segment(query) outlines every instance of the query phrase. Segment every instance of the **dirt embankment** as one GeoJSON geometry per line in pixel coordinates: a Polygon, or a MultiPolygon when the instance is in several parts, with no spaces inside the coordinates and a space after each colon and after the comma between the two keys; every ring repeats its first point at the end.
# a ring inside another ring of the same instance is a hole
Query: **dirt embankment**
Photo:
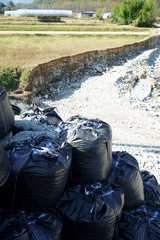
{"type": "Polygon", "coordinates": [[[95,74],[101,72],[101,70],[97,68],[97,64],[98,65],[104,66],[108,64],[112,65],[119,57],[142,50],[151,48],[155,46],[160,43],[160,36],[154,36],[146,40],[132,44],[120,47],[109,49],[98,51],[92,51],[72,56],[62,58],[51,61],[47,63],[41,64],[34,68],[31,72],[28,81],[28,83],[25,89],[26,91],[30,91],[34,94],[43,94],[41,95],[47,94],[50,96],[54,97],[54,89],[58,81],[65,81],[76,80],[83,76],[87,72],[94,71],[95,74]]]}

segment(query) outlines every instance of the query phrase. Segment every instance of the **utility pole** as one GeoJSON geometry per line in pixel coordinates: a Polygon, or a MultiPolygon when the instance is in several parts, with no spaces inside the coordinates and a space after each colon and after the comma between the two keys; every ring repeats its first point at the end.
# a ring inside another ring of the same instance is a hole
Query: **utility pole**
{"type": "Polygon", "coordinates": [[[27,24],[27,20],[26,7],[26,0],[25,1],[25,21],[27,24]]]}

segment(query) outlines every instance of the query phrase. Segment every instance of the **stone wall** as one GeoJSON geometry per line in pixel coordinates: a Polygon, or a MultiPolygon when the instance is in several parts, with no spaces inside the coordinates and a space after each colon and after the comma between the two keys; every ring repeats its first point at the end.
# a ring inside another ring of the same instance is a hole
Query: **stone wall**
{"type": "Polygon", "coordinates": [[[160,36],[154,36],[149,39],[120,47],[107,49],[106,50],[92,51],[87,52],[76,55],[64,57],[57,59],[51,61],[37,66],[32,70],[29,76],[28,83],[25,89],[26,91],[30,91],[34,94],[42,94],[40,95],[48,94],[49,96],[53,96],[54,90],[56,87],[58,82],[69,81],[75,81],[82,76],[87,72],[90,72],[91,68],[95,73],[101,71],[101,68],[98,66],[105,66],[108,64],[110,64],[118,58],[131,53],[151,48],[156,47],[157,44],[160,44],[160,36]]]}

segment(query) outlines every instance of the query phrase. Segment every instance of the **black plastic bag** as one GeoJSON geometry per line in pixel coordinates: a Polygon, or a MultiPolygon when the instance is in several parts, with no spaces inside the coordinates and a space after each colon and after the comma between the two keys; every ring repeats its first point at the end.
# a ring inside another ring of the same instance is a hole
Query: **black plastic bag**
{"type": "Polygon", "coordinates": [[[63,121],[59,115],[58,115],[56,107],[49,108],[45,109],[44,110],[40,108],[36,105],[32,105],[27,111],[23,113],[23,118],[27,118],[26,117],[30,119],[31,120],[35,120],[40,122],[45,123],[49,125],[57,125],[62,122],[63,122],[63,121]]]}
{"type": "Polygon", "coordinates": [[[3,184],[4,185],[7,180],[9,176],[10,168],[9,164],[9,160],[5,150],[0,143],[0,186],[1,188],[3,184]]]}
{"type": "Polygon", "coordinates": [[[61,130],[60,134],[60,138],[68,142],[72,145],[73,149],[72,173],[73,177],[73,182],[80,184],[89,184],[93,183],[97,181],[105,181],[111,172],[112,168],[112,135],[110,126],[106,123],[98,119],[89,119],[78,116],[72,117],[60,126],[61,130]]]}
{"type": "Polygon", "coordinates": [[[12,142],[6,146],[6,148],[10,157],[11,168],[11,172],[9,180],[9,207],[13,207],[24,210],[35,211],[45,207],[50,207],[57,202],[64,190],[65,186],[67,182],[69,171],[71,163],[72,153],[72,148],[69,144],[65,143],[60,147],[54,139],[47,137],[43,136],[39,136],[31,141],[17,142],[12,142]]]}
{"type": "Polygon", "coordinates": [[[3,208],[7,209],[8,207],[8,196],[9,182],[9,177],[6,182],[0,187],[0,209],[5,209],[3,208]]]}
{"type": "Polygon", "coordinates": [[[59,240],[61,239],[62,231],[62,220],[58,213],[54,210],[50,209],[45,209],[47,210],[43,210],[40,212],[32,213],[20,212],[16,214],[5,211],[0,211],[0,240],[59,240]]]}
{"type": "Polygon", "coordinates": [[[20,115],[21,111],[21,109],[19,107],[12,104],[11,104],[13,112],[14,112],[14,115],[20,115]]]}
{"type": "Polygon", "coordinates": [[[14,126],[14,115],[11,104],[10,103],[7,96],[7,92],[5,88],[0,85],[0,139],[4,137],[7,133],[11,132],[14,126]]]}
{"type": "Polygon", "coordinates": [[[122,190],[119,186],[115,185],[102,185],[101,183],[97,183],[93,185],[88,185],[83,187],[79,185],[72,188],[68,188],[56,206],[62,215],[64,222],[64,230],[63,239],[66,240],[112,240],[116,238],[117,232],[117,223],[119,219],[123,205],[124,199],[124,195],[122,190]]]}
{"type": "Polygon", "coordinates": [[[123,190],[125,195],[124,206],[127,209],[132,209],[137,207],[144,203],[144,196],[143,183],[138,164],[137,160],[127,152],[113,152],[113,157],[115,168],[115,182],[121,186],[123,190]]]}
{"type": "Polygon", "coordinates": [[[24,131],[24,127],[19,127],[15,125],[12,131],[13,136],[14,136],[19,133],[24,131]]]}
{"type": "Polygon", "coordinates": [[[119,223],[119,234],[126,240],[159,240],[160,238],[160,215],[156,210],[155,212],[147,211],[145,207],[143,206],[134,210],[123,211],[122,213],[121,220],[119,223]]]}
{"type": "Polygon", "coordinates": [[[143,181],[144,189],[145,201],[146,207],[150,210],[159,210],[160,212],[160,186],[155,176],[149,172],[147,171],[141,171],[141,173],[143,181]]]}

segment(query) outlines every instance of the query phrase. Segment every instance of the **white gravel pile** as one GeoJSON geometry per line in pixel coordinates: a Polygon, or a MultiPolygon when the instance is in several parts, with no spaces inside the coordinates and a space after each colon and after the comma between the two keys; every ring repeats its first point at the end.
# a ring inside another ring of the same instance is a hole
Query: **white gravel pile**
{"type": "Polygon", "coordinates": [[[55,132],[44,131],[42,130],[40,131],[23,131],[18,133],[9,140],[10,143],[10,141],[13,142],[20,142],[29,140],[29,141],[36,137],[41,136],[45,135],[43,136],[53,137],[54,139],[55,135],[55,132]]]}
{"type": "MultiPolygon", "coordinates": [[[[42,123],[38,121],[34,120],[30,120],[28,117],[27,119],[23,118],[23,114],[19,115],[21,116],[15,116],[15,126],[20,129],[22,129],[24,130],[18,133],[10,139],[12,140],[10,141],[19,141],[30,140],[40,135],[43,135],[55,138],[57,136],[57,132],[55,131],[56,127],[52,125],[47,125],[46,123],[42,123]]],[[[23,104],[22,107],[24,112],[28,106],[26,105],[25,104],[23,109],[23,104]]]]}

